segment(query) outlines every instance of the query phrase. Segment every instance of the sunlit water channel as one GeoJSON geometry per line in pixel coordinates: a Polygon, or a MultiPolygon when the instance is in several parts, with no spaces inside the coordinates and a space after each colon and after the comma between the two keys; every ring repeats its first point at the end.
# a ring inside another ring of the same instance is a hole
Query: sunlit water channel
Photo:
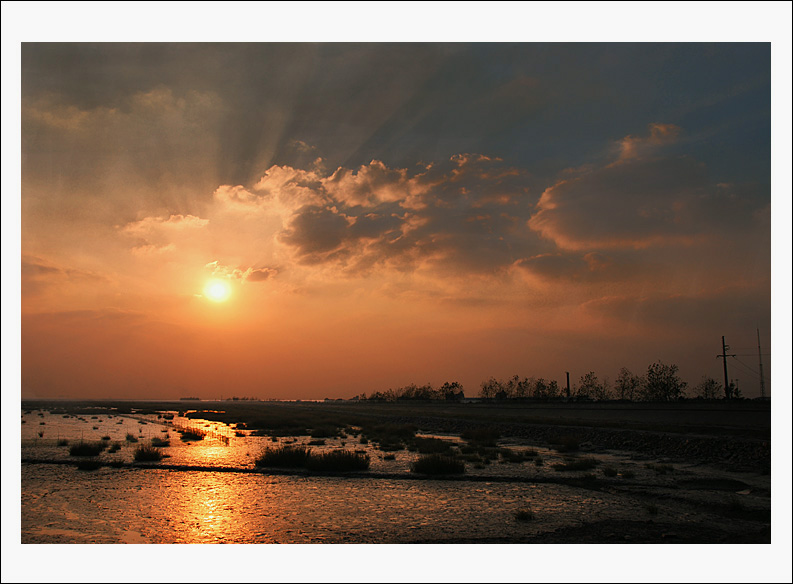
{"type": "MultiPolygon", "coordinates": [[[[285,476],[274,473],[252,473],[254,461],[263,448],[279,446],[266,437],[236,436],[233,429],[221,423],[175,417],[171,422],[154,416],[84,415],[77,417],[34,411],[22,415],[22,478],[22,543],[373,543],[492,541],[515,539],[609,517],[634,518],[647,514],[642,501],[619,493],[541,482],[556,475],[551,465],[563,459],[560,453],[531,445],[545,459],[542,466],[496,462],[480,469],[468,465],[466,477],[481,477],[481,481],[461,480],[411,480],[410,463],[419,455],[402,449],[392,461],[370,444],[362,445],[355,436],[329,439],[315,450],[342,448],[367,451],[371,459],[370,475],[363,471],[352,477],[310,476],[285,476]],[[168,440],[167,457],[157,466],[138,463],[132,468],[105,467],[87,472],[70,465],[36,464],[34,460],[73,460],[67,447],[57,441],[98,441],[107,436],[122,446],[116,453],[102,452],[100,460],[132,463],[134,447],[155,437],[168,440]],[[181,442],[175,426],[199,428],[210,433],[203,441],[181,442]],[[516,510],[531,508],[536,519],[527,523],[515,520],[516,510]],[[225,467],[233,472],[167,469],[187,465],[210,468],[225,467]]],[[[631,469],[639,476],[653,474],[624,453],[598,454],[603,463],[631,469]]],[[[678,521],[699,521],[698,514],[667,504],[661,513],[678,521]]],[[[531,446],[505,440],[510,449],[519,450],[531,446]]],[[[306,445],[308,436],[280,439],[306,445]]]]}

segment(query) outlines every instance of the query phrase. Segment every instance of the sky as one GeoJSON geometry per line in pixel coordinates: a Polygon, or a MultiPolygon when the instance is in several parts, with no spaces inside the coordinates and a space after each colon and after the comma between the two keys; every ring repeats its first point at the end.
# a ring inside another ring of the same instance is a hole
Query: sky
{"type": "MultiPolygon", "coordinates": [[[[576,381],[589,370],[613,380],[621,366],[640,374],[655,360],[676,364],[692,386],[705,374],[721,381],[721,336],[747,357],[729,371],[747,396],[760,395],[753,378],[758,327],[764,352],[782,354],[773,367],[764,355],[765,378],[790,388],[790,120],[791,20],[789,3],[552,3],[367,3],[192,3],[71,3],[3,2],[2,333],[5,477],[18,475],[18,397],[178,398],[185,395],[301,398],[348,397],[412,383],[460,381],[470,397],[487,378],[517,375],[576,381]],[[205,284],[214,277],[233,286],[226,302],[209,301],[205,284]]],[[[655,576],[696,580],[768,581],[788,557],[767,546],[750,560],[725,550],[678,550],[674,562],[653,563],[655,576]]],[[[463,567],[462,579],[519,581],[526,562],[515,554],[472,563],[466,546],[445,551],[444,571],[463,567]]],[[[775,392],[775,487],[789,489],[789,391],[775,392]]],[[[85,558],[71,550],[51,563],[20,562],[19,578],[51,569],[51,579],[83,568],[85,558]]],[[[634,581],[653,558],[636,553],[608,565],[611,581],[634,581]]],[[[227,562],[175,562],[169,550],[156,567],[202,565],[202,577],[225,578],[227,562]]],[[[300,565],[322,579],[342,549],[316,548],[323,561],[300,565]]],[[[590,581],[604,552],[564,569],[590,581]]],[[[8,479],[3,486],[3,507],[18,508],[19,496],[8,479]]],[[[554,561],[535,566],[550,582],[560,579],[554,561]]],[[[12,512],[4,514],[4,555],[14,530],[12,512]]],[[[389,570],[409,579],[418,564],[410,560],[389,570]]],[[[273,569],[289,554],[304,550],[280,548],[273,569]]],[[[422,574],[438,563],[427,555],[422,574]]]]}
{"type": "Polygon", "coordinates": [[[100,43],[94,42],[23,42],[21,46],[21,397],[65,397],[173,399],[185,396],[296,399],[347,398],[411,384],[460,382],[471,397],[488,378],[533,377],[575,383],[589,371],[612,382],[623,366],[640,375],[655,361],[675,365],[692,388],[706,375],[722,382],[721,337],[731,346],[730,377],[747,397],[760,396],[757,332],[762,346],[766,396],[771,394],[771,43],[451,42],[100,43]],[[209,281],[224,281],[229,298],[217,303],[205,289],[209,281]]]}

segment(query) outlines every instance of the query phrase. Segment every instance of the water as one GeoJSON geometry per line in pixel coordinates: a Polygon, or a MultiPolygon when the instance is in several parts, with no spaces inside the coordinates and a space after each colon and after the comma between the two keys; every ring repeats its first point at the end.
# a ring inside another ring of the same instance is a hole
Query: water
{"type": "MultiPolygon", "coordinates": [[[[164,465],[191,465],[229,469],[233,472],[171,470],[140,464],[133,468],[104,467],[94,471],[82,471],[73,466],[27,462],[22,465],[21,543],[385,543],[517,541],[533,535],[608,518],[646,519],[646,501],[618,489],[595,490],[545,482],[561,476],[551,467],[564,456],[548,449],[532,446],[545,460],[545,465],[496,463],[477,469],[467,464],[466,477],[481,477],[477,480],[414,480],[408,468],[418,454],[399,450],[395,460],[384,460],[385,453],[359,443],[356,437],[328,439],[326,445],[313,447],[319,451],[342,447],[365,451],[371,456],[371,471],[379,477],[284,476],[249,472],[262,448],[275,446],[268,437],[238,437],[225,424],[174,417],[173,424],[192,425],[213,434],[200,442],[182,442],[172,425],[154,416],[83,415],[79,418],[34,411],[22,416],[22,457],[26,460],[74,460],[57,439],[97,441],[106,435],[123,446],[117,453],[102,452],[101,460],[131,462],[135,443],[125,440],[129,433],[144,442],[154,437],[170,440],[164,465]],[[530,507],[536,520],[526,522],[516,521],[515,512],[530,507]]],[[[595,454],[603,464],[632,469],[649,487],[662,488],[664,479],[623,453],[595,454]]],[[[672,500],[661,504],[658,518],[682,523],[702,521],[702,515],[672,500]]],[[[531,446],[513,442],[509,447],[518,451],[531,446]]]]}

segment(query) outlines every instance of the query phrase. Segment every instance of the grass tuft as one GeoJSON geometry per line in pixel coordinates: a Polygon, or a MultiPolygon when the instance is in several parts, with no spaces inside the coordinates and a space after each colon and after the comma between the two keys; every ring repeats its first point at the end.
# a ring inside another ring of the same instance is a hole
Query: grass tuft
{"type": "Polygon", "coordinates": [[[300,446],[283,446],[276,449],[268,449],[263,452],[255,462],[256,466],[266,467],[295,468],[304,466],[307,460],[310,455],[311,449],[300,446]]]}
{"type": "Polygon", "coordinates": [[[98,456],[105,448],[105,444],[99,443],[79,442],[81,443],[73,444],[70,448],[70,456],[98,456]]]}
{"type": "Polygon", "coordinates": [[[533,520],[535,516],[533,510],[529,508],[522,508],[515,512],[514,516],[516,520],[524,522],[533,520]]]}
{"type": "Polygon", "coordinates": [[[370,456],[346,450],[335,450],[330,452],[322,453],[317,455],[311,454],[307,457],[306,466],[309,470],[321,471],[345,471],[368,470],[370,463],[370,456]]]}
{"type": "Polygon", "coordinates": [[[134,452],[134,460],[137,462],[149,462],[162,460],[163,454],[161,450],[153,446],[145,445],[139,445],[134,452]]]}
{"type": "Polygon", "coordinates": [[[424,474],[460,474],[465,472],[465,463],[461,460],[457,458],[436,454],[430,454],[419,458],[411,464],[411,471],[415,473],[424,474]]]}

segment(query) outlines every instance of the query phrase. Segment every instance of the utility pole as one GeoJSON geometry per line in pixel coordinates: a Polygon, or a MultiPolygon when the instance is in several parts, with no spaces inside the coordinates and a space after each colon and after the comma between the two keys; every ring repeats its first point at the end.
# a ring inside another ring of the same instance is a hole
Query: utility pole
{"type": "Polygon", "coordinates": [[[716,356],[723,359],[724,377],[724,384],[725,396],[727,400],[731,399],[731,393],[727,368],[727,364],[726,360],[727,356],[735,357],[735,355],[727,355],[726,351],[729,349],[729,345],[725,345],[725,338],[726,337],[722,336],[722,354],[716,356]]]}
{"type": "Polygon", "coordinates": [[[762,357],[760,343],[759,328],[757,328],[758,348],[759,367],[760,381],[761,399],[765,399],[765,389],[763,372],[762,357]]]}

